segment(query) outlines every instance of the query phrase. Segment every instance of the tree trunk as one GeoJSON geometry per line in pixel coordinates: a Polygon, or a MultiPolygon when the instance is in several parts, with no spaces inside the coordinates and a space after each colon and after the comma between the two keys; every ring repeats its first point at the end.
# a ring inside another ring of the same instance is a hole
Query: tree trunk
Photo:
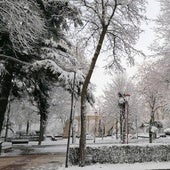
{"type": "Polygon", "coordinates": [[[26,133],[28,136],[30,124],[29,120],[27,120],[26,133]]]}
{"type": "Polygon", "coordinates": [[[151,112],[151,117],[149,127],[149,143],[152,143],[153,139],[153,135],[152,128],[154,120],[154,111],[151,112]]]}
{"type": "Polygon", "coordinates": [[[40,127],[39,140],[38,145],[42,145],[41,144],[44,139],[44,134],[45,130],[42,119],[40,122],[40,127]]]}
{"type": "Polygon", "coordinates": [[[151,117],[149,127],[149,143],[152,143],[153,141],[153,134],[152,130],[153,120],[151,115],[151,117]]]}
{"type": "Polygon", "coordinates": [[[118,139],[118,119],[116,117],[116,139],[118,139]]]}
{"type": "Polygon", "coordinates": [[[38,79],[40,77],[37,77],[38,81],[37,79],[36,85],[37,84],[38,85],[38,89],[37,86],[35,86],[34,96],[35,100],[37,103],[39,111],[40,117],[40,127],[39,140],[38,145],[41,145],[41,143],[44,139],[44,134],[46,129],[46,125],[48,117],[48,108],[49,106],[47,101],[48,95],[48,89],[45,89],[46,86],[44,85],[48,82],[43,81],[40,79],[38,79]]]}
{"type": "Polygon", "coordinates": [[[149,127],[149,143],[152,143],[152,136],[151,125],[149,127]]]}
{"type": "Polygon", "coordinates": [[[40,128],[39,133],[39,140],[38,145],[41,145],[41,143],[43,140],[43,134],[44,134],[43,130],[44,132],[43,127],[43,119],[41,115],[40,116],[40,126],[39,130],[40,128]]]}
{"type": "Polygon", "coordinates": [[[40,115],[40,129],[39,140],[38,145],[42,145],[41,144],[44,139],[44,136],[46,127],[46,123],[47,119],[42,115],[40,115]]]}
{"type": "Polygon", "coordinates": [[[7,118],[6,123],[5,136],[5,141],[7,141],[8,133],[9,128],[9,124],[10,110],[10,102],[8,103],[8,107],[7,118]]]}
{"type": "Polygon", "coordinates": [[[2,80],[1,81],[0,99],[0,133],[1,133],[3,126],[4,119],[5,117],[5,113],[7,108],[9,95],[10,95],[10,91],[12,86],[12,74],[8,68],[7,71],[4,75],[2,80]]]}
{"type": "Polygon", "coordinates": [[[122,134],[123,134],[122,131],[123,133],[122,126],[123,128],[122,123],[122,112],[120,115],[120,138],[121,142],[123,139],[122,134]]]}
{"type": "Polygon", "coordinates": [[[79,155],[80,153],[79,158],[79,166],[83,167],[85,165],[86,153],[86,100],[82,100],[84,101],[81,100],[81,130],[80,138],[79,151],[79,155]]]}
{"type": "Polygon", "coordinates": [[[136,131],[136,137],[138,140],[138,122],[137,115],[135,119],[136,131]]]}
{"type": "Polygon", "coordinates": [[[102,31],[100,35],[99,41],[98,41],[96,49],[93,57],[92,60],[89,71],[88,72],[83,85],[81,96],[81,131],[79,147],[79,166],[83,166],[85,165],[86,153],[85,155],[86,145],[86,104],[87,90],[92,74],[97,60],[100,53],[101,48],[106,34],[107,28],[109,26],[105,26],[102,31]]]}

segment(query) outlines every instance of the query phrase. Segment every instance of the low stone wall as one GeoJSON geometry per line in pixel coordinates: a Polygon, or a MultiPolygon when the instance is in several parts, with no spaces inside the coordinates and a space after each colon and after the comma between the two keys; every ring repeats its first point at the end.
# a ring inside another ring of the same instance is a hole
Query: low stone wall
{"type": "MultiPolygon", "coordinates": [[[[87,147],[86,150],[86,164],[97,163],[109,163],[113,164],[118,163],[130,163],[141,162],[160,161],[158,162],[165,161],[169,161],[170,159],[170,145],[162,144],[158,144],[138,145],[128,145],[124,144],[126,145],[112,145],[98,146],[87,147]]],[[[70,150],[69,159],[70,163],[74,165],[78,164],[78,147],[71,147],[70,150]]]]}

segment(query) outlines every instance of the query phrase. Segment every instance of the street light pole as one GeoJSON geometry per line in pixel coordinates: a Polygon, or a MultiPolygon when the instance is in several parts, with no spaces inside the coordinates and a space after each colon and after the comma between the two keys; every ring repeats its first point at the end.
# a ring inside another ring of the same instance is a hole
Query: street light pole
{"type": "Polygon", "coordinates": [[[127,145],[128,143],[128,137],[129,133],[128,124],[128,103],[129,102],[125,101],[125,105],[126,117],[126,137],[127,135],[126,140],[127,145]]]}
{"type": "Polygon", "coordinates": [[[119,99],[118,104],[120,108],[120,130],[121,140],[124,145],[125,141],[125,136],[126,134],[125,133],[126,129],[125,122],[126,124],[125,119],[125,102],[124,93],[123,95],[120,91],[118,94],[119,99]]]}
{"type": "Polygon", "coordinates": [[[121,121],[120,123],[122,127],[121,126],[122,134],[122,142],[125,143],[125,135],[126,137],[126,142],[128,145],[128,137],[129,133],[128,120],[129,109],[128,98],[131,96],[128,94],[123,94],[119,92],[118,94],[119,98],[119,106],[121,110],[121,115],[120,115],[122,119],[121,118],[122,123],[121,121]]]}

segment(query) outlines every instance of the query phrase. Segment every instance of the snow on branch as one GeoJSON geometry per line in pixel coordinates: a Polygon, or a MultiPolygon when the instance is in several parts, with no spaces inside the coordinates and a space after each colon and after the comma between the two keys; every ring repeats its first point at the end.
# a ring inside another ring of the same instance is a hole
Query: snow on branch
{"type": "Polygon", "coordinates": [[[27,0],[5,0],[1,3],[0,10],[0,30],[2,34],[4,32],[9,33],[9,38],[13,46],[14,50],[18,51],[22,53],[26,53],[26,54],[33,50],[35,46],[38,42],[44,33],[45,31],[45,25],[44,21],[40,15],[39,8],[34,1],[34,0],[27,1],[27,0]]]}
{"type": "MultiPolygon", "coordinates": [[[[27,71],[29,72],[30,70],[33,72],[44,71],[48,74],[47,75],[49,74],[49,77],[53,80],[57,81],[59,85],[63,87],[65,89],[71,92],[72,92],[72,88],[74,76],[74,72],[76,74],[75,85],[75,96],[79,97],[78,96],[80,95],[82,86],[84,82],[85,78],[84,74],[79,70],[75,70],[70,68],[63,68],[58,65],[58,64],[51,60],[47,59],[39,61],[37,61],[32,64],[27,71]]],[[[92,84],[91,86],[90,84],[88,89],[87,96],[87,101],[92,105],[94,102],[94,97],[92,92],[93,90],[92,84]]]]}
{"type": "Polygon", "coordinates": [[[51,59],[58,63],[62,64],[62,62],[65,67],[67,66],[71,66],[70,65],[74,67],[77,63],[76,58],[71,55],[71,51],[70,47],[68,47],[67,43],[63,40],[61,40],[57,42],[54,41],[52,37],[51,39],[46,39],[44,43],[45,43],[45,47],[41,48],[42,52],[41,50],[42,55],[41,53],[41,58],[46,59],[51,59]]]}

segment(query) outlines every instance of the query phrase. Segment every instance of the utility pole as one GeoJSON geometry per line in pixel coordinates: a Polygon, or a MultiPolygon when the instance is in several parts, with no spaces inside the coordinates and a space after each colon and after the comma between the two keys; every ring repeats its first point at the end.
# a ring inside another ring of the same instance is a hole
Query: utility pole
{"type": "Polygon", "coordinates": [[[129,105],[127,100],[126,99],[125,104],[126,118],[126,142],[128,145],[128,141],[129,131],[128,121],[129,117],[128,119],[129,109],[129,105]]]}
{"type": "Polygon", "coordinates": [[[72,144],[76,143],[76,135],[75,122],[75,112],[76,100],[74,103],[73,109],[72,122],[72,144]]]}
{"type": "Polygon", "coordinates": [[[118,113],[116,113],[116,139],[118,139],[118,113]]]}
{"type": "Polygon", "coordinates": [[[125,133],[126,129],[125,122],[125,102],[124,95],[123,94],[119,92],[118,95],[119,99],[118,104],[120,108],[120,128],[121,140],[124,145],[125,142],[125,133]]]}
{"type": "Polygon", "coordinates": [[[73,116],[73,112],[74,98],[74,92],[75,84],[76,72],[74,71],[73,86],[72,87],[71,100],[71,104],[70,119],[69,124],[68,139],[67,145],[66,158],[65,166],[67,169],[68,165],[69,151],[70,143],[70,139],[71,129],[73,116]]]}

